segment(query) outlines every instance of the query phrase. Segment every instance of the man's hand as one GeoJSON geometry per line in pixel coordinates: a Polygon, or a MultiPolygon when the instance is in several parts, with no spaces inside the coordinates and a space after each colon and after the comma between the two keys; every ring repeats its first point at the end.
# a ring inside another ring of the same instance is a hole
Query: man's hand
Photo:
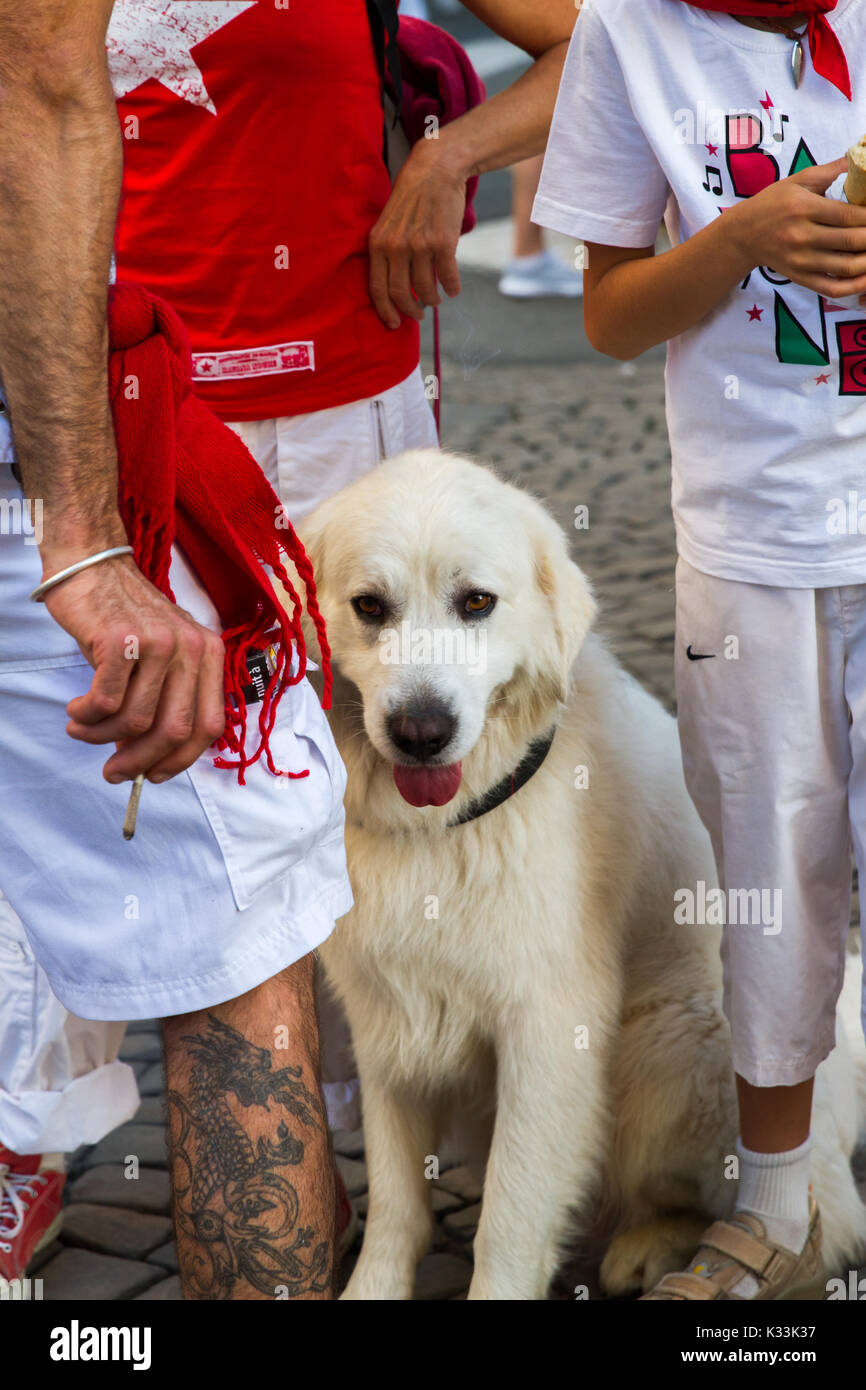
{"type": "Polygon", "coordinates": [[[52,617],[74,638],[95,671],[89,692],[69,702],[67,734],[86,743],[120,745],[104,766],[104,777],[110,782],[122,782],[144,772],[151,782],[162,782],[188,767],[222,734],[224,726],[223,676],[225,651],[220,637],[197,623],[147,581],[129,557],[108,560],[65,581],[46,594],[45,603],[52,617]]]}
{"type": "Polygon", "coordinates": [[[402,314],[420,321],[424,316],[424,307],[441,303],[436,280],[450,298],[460,293],[460,278],[455,257],[464,214],[466,178],[448,168],[434,147],[437,142],[421,140],[413,148],[396,181],[392,193],[370,235],[370,293],[373,304],[386,327],[399,328],[402,314]]]}
{"type": "Polygon", "coordinates": [[[845,157],[823,165],[812,167],[774,183],[725,214],[721,220],[728,223],[752,265],[764,265],[804,287],[829,298],[866,293],[866,209],[824,196],[828,187],[848,168],[845,157]]]}

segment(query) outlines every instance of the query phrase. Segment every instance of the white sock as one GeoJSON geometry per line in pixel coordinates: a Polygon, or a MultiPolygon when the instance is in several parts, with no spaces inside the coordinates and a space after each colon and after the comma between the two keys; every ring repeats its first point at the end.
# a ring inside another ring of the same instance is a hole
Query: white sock
{"type": "MultiPolygon", "coordinates": [[[[749,1212],[759,1218],[772,1242],[796,1253],[802,1252],[808,1235],[810,1186],[809,1175],[812,1141],[810,1136],[802,1145],[790,1151],[768,1154],[749,1150],[737,1139],[736,1150],[739,1161],[739,1180],[735,1211],[749,1212]]],[[[748,1273],[731,1290],[743,1298],[751,1298],[759,1289],[758,1281],[748,1273]]],[[[692,1265],[695,1272],[705,1273],[705,1265],[692,1265]]]]}
{"type": "MultiPolygon", "coordinates": [[[[807,1239],[809,1227],[809,1177],[812,1136],[796,1149],[779,1153],[767,1154],[749,1150],[737,1138],[736,1149],[739,1159],[739,1182],[736,1210],[752,1213],[761,1220],[769,1240],[796,1253],[801,1252],[807,1239]]],[[[760,1289],[757,1280],[751,1275],[747,1275],[734,1286],[733,1291],[742,1297],[751,1298],[760,1289]]]]}
{"type": "Polygon", "coordinates": [[[811,1136],[797,1148],[786,1152],[767,1154],[748,1150],[738,1138],[736,1148],[739,1159],[739,1184],[736,1208],[755,1214],[766,1227],[768,1237],[774,1242],[798,1254],[803,1249],[809,1230],[809,1178],[812,1141],[811,1136]]]}

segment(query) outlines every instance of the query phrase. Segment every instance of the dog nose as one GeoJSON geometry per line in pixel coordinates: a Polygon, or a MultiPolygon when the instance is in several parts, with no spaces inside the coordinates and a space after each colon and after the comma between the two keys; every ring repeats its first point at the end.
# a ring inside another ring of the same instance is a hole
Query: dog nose
{"type": "Polygon", "coordinates": [[[400,751],[422,760],[434,757],[447,745],[453,736],[456,725],[455,717],[443,706],[428,706],[422,709],[411,709],[398,711],[389,716],[387,723],[388,734],[392,742],[400,751]]]}

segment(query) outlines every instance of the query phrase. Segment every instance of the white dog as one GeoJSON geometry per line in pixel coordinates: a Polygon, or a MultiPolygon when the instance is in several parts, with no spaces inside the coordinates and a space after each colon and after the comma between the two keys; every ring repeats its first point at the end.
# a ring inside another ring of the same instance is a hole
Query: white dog
{"type": "MultiPolygon", "coordinates": [[[[590,629],[595,609],[587,580],[569,558],[563,534],[539,503],[477,464],[430,449],[391,459],[319,507],[301,529],[314,565],[336,665],[332,727],[348,769],[347,846],[356,904],[320,952],[349,1016],[362,1087],[370,1197],[364,1245],[345,1298],[406,1299],[431,1235],[430,1198],[442,1117],[453,1101],[495,1110],[469,1298],[544,1299],[573,1219],[597,1196],[616,1218],[601,1277],[609,1293],[635,1292],[688,1261],[708,1220],[731,1213],[736,1112],[727,1025],[721,1013],[718,929],[674,920],[683,891],[716,881],[710,845],[684,788],[674,720],[622,670],[590,629]]],[[[841,1043],[818,1075],[813,1182],[823,1215],[826,1265],[852,1260],[866,1238],[866,1217],[848,1163],[864,1113],[863,1069],[841,1043]]],[[[856,978],[847,987],[856,1020],[856,978]]]]}

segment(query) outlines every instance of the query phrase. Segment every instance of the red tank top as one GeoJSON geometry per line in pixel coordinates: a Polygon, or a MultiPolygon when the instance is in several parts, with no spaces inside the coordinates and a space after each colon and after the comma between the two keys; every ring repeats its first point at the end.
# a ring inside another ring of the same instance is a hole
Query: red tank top
{"type": "Polygon", "coordinates": [[[197,393],[224,419],[260,419],[312,411],[377,394],[405,378],[419,362],[418,330],[410,319],[397,330],[385,329],[369,301],[367,240],[392,187],[382,156],[383,119],[380,84],[364,0],[116,0],[108,37],[109,62],[123,133],[124,179],[116,242],[117,277],[137,280],[173,304],[191,335],[197,393]]]}

